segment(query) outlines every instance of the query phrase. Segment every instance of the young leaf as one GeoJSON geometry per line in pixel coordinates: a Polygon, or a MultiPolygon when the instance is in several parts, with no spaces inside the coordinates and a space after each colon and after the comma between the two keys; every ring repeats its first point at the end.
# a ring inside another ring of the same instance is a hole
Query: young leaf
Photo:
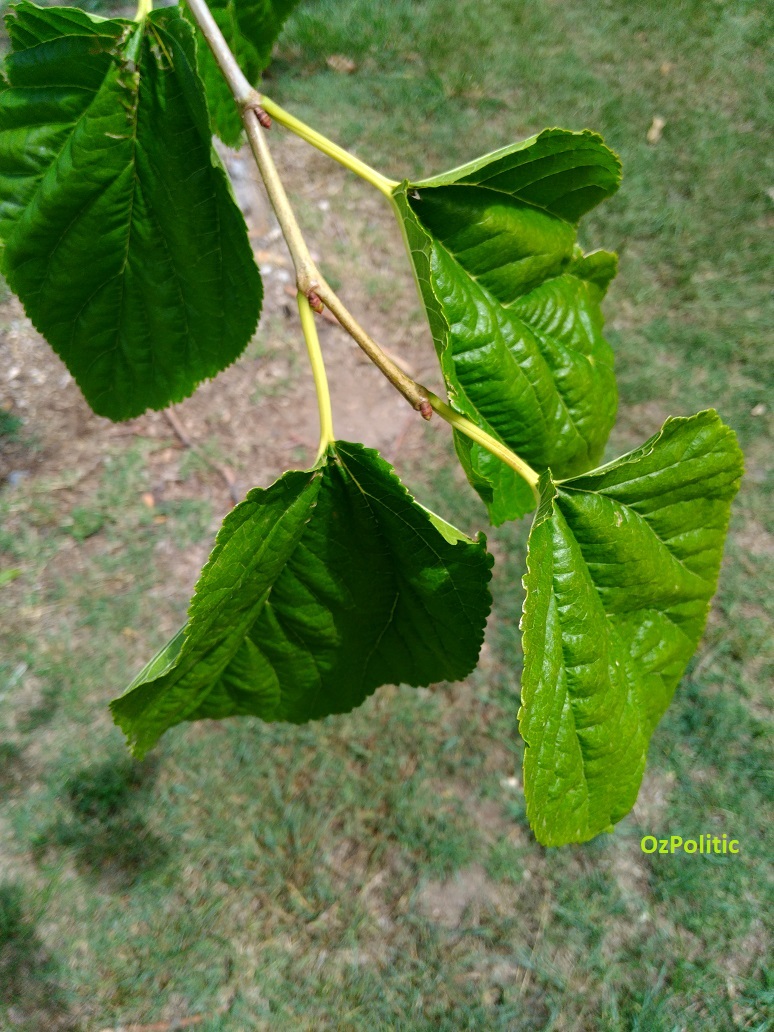
{"type": "Polygon", "coordinates": [[[254,331],[260,310],[261,286],[242,217],[231,194],[226,174],[214,154],[203,93],[195,71],[193,31],[175,8],[157,11],[141,22],[99,19],[69,8],[39,8],[25,1],[12,9],[6,20],[13,50],[6,61],[8,87],[0,93],[0,237],[4,242],[3,271],[33,322],[65,362],[95,413],[123,420],[188,396],[201,380],[215,375],[238,357],[254,331]]]}
{"type": "MultiPolygon", "coordinates": [[[[577,244],[575,226],[582,215],[618,189],[621,163],[594,133],[550,129],[524,142],[496,152],[446,174],[416,183],[403,183],[394,194],[451,401],[458,410],[516,452],[540,473],[550,466],[557,476],[575,475],[598,463],[614,420],[617,403],[612,351],[602,335],[601,301],[616,270],[616,256],[602,251],[583,256],[577,244]]],[[[457,440],[458,453],[469,479],[486,501],[493,523],[520,517],[535,505],[529,488],[514,474],[491,462],[481,447],[457,440]]]]}
{"type": "Polygon", "coordinates": [[[488,589],[491,563],[483,538],[475,543],[414,501],[384,459],[362,445],[338,442],[323,465],[307,472],[290,471],[268,489],[255,489],[226,518],[196,588],[187,625],[137,677],[111,708],[137,756],[143,756],[166,730],[181,721],[252,714],[265,720],[301,722],[353,709],[380,685],[397,682],[417,686],[465,677],[476,665],[491,600],[488,589]]]}
{"type": "MultiPolygon", "coordinates": [[[[257,84],[263,71],[270,63],[272,47],[289,15],[300,0],[209,0],[208,7],[249,82],[257,84]]],[[[197,29],[197,60],[199,72],[205,85],[208,105],[213,130],[226,145],[233,147],[238,145],[242,130],[241,117],[233,97],[201,32],[197,29]]],[[[187,16],[193,20],[186,9],[187,16]]]]}
{"type": "Polygon", "coordinates": [[[715,592],[730,508],[742,471],[742,456],[734,435],[711,410],[692,417],[669,419],[660,432],[637,450],[587,475],[561,482],[545,472],[541,481],[541,501],[529,539],[523,628],[524,664],[520,729],[525,742],[524,778],[528,817],[538,840],[546,846],[586,841],[621,820],[634,805],[643,773],[649,741],[703,633],[710,599],[715,592]]]}

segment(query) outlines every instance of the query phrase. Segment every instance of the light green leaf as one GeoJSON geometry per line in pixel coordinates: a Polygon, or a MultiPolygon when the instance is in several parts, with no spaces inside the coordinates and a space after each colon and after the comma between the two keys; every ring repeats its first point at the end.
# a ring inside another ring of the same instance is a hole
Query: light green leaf
{"type": "Polygon", "coordinates": [[[541,502],[530,534],[525,587],[527,592],[522,623],[524,656],[520,726],[525,743],[524,778],[528,817],[538,840],[546,846],[586,841],[620,821],[634,805],[643,774],[649,741],[702,635],[711,598],[715,591],[731,505],[742,471],[742,457],[734,434],[711,410],[692,417],[671,419],[643,447],[591,473],[562,482],[545,473],[541,480],[541,502]]]}
{"type": "Polygon", "coordinates": [[[193,33],[176,9],[159,10],[140,23],[93,18],[77,10],[20,3],[6,18],[13,51],[5,63],[9,86],[0,93],[0,237],[4,241],[3,271],[33,322],[66,363],[95,413],[123,420],[188,396],[201,380],[215,375],[237,358],[253,334],[260,310],[261,286],[243,220],[212,146],[202,87],[196,74],[193,33]]]}
{"type": "MultiPolygon", "coordinates": [[[[446,174],[414,183],[403,182],[393,197],[403,227],[452,405],[527,461],[539,473],[550,467],[557,476],[576,475],[599,461],[615,417],[617,400],[612,351],[602,335],[601,301],[616,270],[616,255],[600,251],[584,256],[577,245],[575,224],[584,213],[618,189],[621,164],[594,133],[550,129],[524,142],[496,152],[446,174]]],[[[487,504],[494,524],[517,518],[535,506],[528,486],[477,446],[457,437],[457,452],[469,478],[487,504]]]]}
{"type": "Polygon", "coordinates": [[[141,757],[168,728],[182,721],[250,714],[266,720],[301,722],[353,709],[380,685],[395,682],[418,686],[465,677],[476,665],[491,601],[488,589],[491,563],[483,538],[475,543],[414,501],[384,459],[361,445],[337,442],[323,465],[307,472],[290,471],[268,489],[255,489],[226,518],[196,588],[187,625],[112,704],[114,716],[141,757]]]}
{"type": "MultiPolygon", "coordinates": [[[[289,15],[300,0],[210,0],[208,6],[247,79],[254,85],[258,84],[261,74],[270,62],[273,45],[289,15]]],[[[228,146],[237,147],[241,136],[242,124],[239,110],[203,36],[197,28],[197,56],[198,68],[206,89],[207,99],[213,130],[228,146]]]]}

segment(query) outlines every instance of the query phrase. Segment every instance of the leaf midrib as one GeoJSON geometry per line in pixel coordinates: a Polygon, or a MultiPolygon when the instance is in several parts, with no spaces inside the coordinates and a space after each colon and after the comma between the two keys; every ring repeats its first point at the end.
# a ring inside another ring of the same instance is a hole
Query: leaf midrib
{"type": "MultiPolygon", "coordinates": [[[[572,692],[567,671],[583,666],[589,666],[593,661],[580,664],[568,664],[566,657],[565,636],[564,629],[565,623],[559,599],[562,593],[557,590],[552,567],[551,593],[556,609],[556,619],[561,630],[559,641],[565,685],[565,695],[572,720],[572,732],[578,748],[584,794],[583,805],[583,822],[587,833],[596,834],[603,829],[592,823],[591,799],[593,794],[599,794],[599,784],[605,791],[605,809],[609,811],[608,824],[612,819],[613,806],[608,804],[609,784],[604,774],[595,775],[593,779],[589,777],[585,750],[578,726],[576,712],[576,695],[572,692]]],[[[626,686],[634,692],[637,717],[641,720],[644,709],[641,694],[641,681],[631,663],[631,658],[625,641],[621,636],[615,622],[605,608],[599,596],[606,623],[610,653],[606,662],[606,688],[611,689],[610,664],[611,656],[616,653],[620,654],[626,686]]],[[[598,587],[578,541],[570,525],[562,512],[562,518],[579,552],[584,569],[597,594],[598,587]]],[[[639,742],[637,750],[640,765],[644,764],[647,756],[648,740],[642,741],[641,724],[638,724],[636,736],[639,742]]],[[[652,612],[654,610],[639,610],[638,613],[652,612]]]]}
{"type": "MultiPolygon", "coordinates": [[[[463,612],[466,611],[463,596],[457,587],[444,559],[435,549],[430,541],[420,535],[400,513],[390,509],[393,516],[406,526],[414,537],[419,539],[432,552],[440,566],[447,571],[456,597],[463,612]]],[[[362,495],[367,506],[380,535],[388,546],[388,543],[381,530],[378,520],[368,499],[372,499],[376,502],[387,507],[385,503],[365,490],[342,459],[341,463],[362,495]]],[[[433,623],[433,619],[420,597],[408,581],[406,586],[417,599],[427,615],[429,620],[433,623]]],[[[409,501],[413,501],[408,491],[406,495],[409,501]]],[[[473,626],[469,619],[469,626],[473,626]]],[[[398,588],[398,595],[401,589],[398,588]]]]}
{"type": "MultiPolygon", "coordinates": [[[[163,680],[183,666],[185,670],[177,676],[169,687],[175,689],[185,677],[189,675],[209,655],[223,644],[229,637],[222,637],[216,642],[207,644],[203,649],[192,646],[186,649],[191,639],[197,595],[195,593],[189,609],[188,621],[183,629],[184,634],[183,642],[174,667],[168,672],[143,683],[151,685],[163,680]]],[[[254,619],[248,623],[243,635],[239,638],[238,649],[265,608],[270,605],[271,595],[275,585],[297,548],[298,542],[274,580],[264,591],[260,599],[253,604],[252,608],[256,614],[254,619]]],[[[309,482],[273,524],[263,542],[261,553],[265,553],[274,536],[282,526],[284,522],[293,512],[296,505],[302,502],[306,490],[312,482],[311,477],[309,482]]],[[[215,688],[220,677],[230,661],[231,656],[224,664],[215,678],[206,682],[207,694],[215,688]]],[[[210,634],[211,622],[202,628],[196,626],[195,630],[197,643],[201,641],[203,635],[210,634]]],[[[307,526],[314,512],[317,502],[316,497],[309,507],[309,514],[306,522],[307,526]]],[[[188,712],[192,712],[203,703],[199,697],[194,705],[188,707],[188,712]]],[[[212,607],[209,606],[202,619],[211,614],[212,607]]],[[[220,551],[219,556],[232,539],[230,537],[220,551]]],[[[184,710],[187,706],[180,706],[176,712],[184,710]]],[[[264,655],[268,665],[274,670],[273,666],[264,655]]],[[[136,685],[137,689],[143,685],[136,685]]],[[[203,683],[200,687],[205,688],[203,683]]]]}
{"type": "MultiPolygon", "coordinates": [[[[495,186],[490,186],[488,179],[478,180],[470,180],[463,176],[459,179],[451,182],[444,182],[435,184],[409,183],[408,186],[419,191],[433,189],[440,187],[472,186],[515,199],[529,207],[542,211],[575,228],[576,224],[559,215],[548,207],[526,199],[518,192],[503,190],[495,186]]],[[[534,156],[530,161],[517,163],[506,170],[499,171],[496,175],[501,175],[505,171],[510,172],[517,167],[524,169],[545,159],[546,155],[534,156]]],[[[523,185],[521,189],[527,188],[544,181],[557,173],[548,173],[533,179],[523,185]]],[[[550,158],[569,154],[578,153],[578,148],[568,147],[550,154],[550,158]]],[[[585,185],[566,192],[561,195],[562,200],[584,189],[588,189],[590,184],[585,185]]],[[[576,169],[585,168],[605,168],[598,163],[583,164],[575,167],[576,169]]],[[[512,154],[528,152],[528,148],[523,147],[518,150],[514,150],[512,154]]],[[[610,196],[610,192],[606,191],[606,196],[610,196]]],[[[539,140],[541,133],[535,141],[539,140]]],[[[584,149],[591,149],[590,146],[584,149]]]]}
{"type": "MultiPolygon", "coordinates": [[[[589,452],[589,443],[579,430],[574,417],[540,346],[536,350],[546,377],[550,382],[578,442],[589,452]]],[[[503,305],[491,292],[463,267],[454,254],[439,240],[429,235],[416,217],[431,247],[441,247],[464,276],[472,280],[488,302],[505,312],[512,312],[510,306],[503,305]]],[[[546,429],[546,437],[550,438],[549,421],[537,394],[537,387],[503,339],[502,346],[518,376],[528,385],[536,406],[542,415],[546,429]]],[[[491,429],[493,424],[483,415],[476,403],[471,399],[465,386],[461,381],[455,365],[453,370],[455,374],[454,383],[458,385],[479,420],[483,421],[491,429]]],[[[429,286],[437,302],[446,326],[447,337],[451,339],[452,331],[443,301],[438,295],[433,282],[428,282],[429,286]]],[[[538,341],[545,335],[533,328],[529,320],[514,310],[513,315],[525,325],[538,341]]],[[[590,361],[589,356],[558,343],[562,349],[590,361]]],[[[448,352],[453,362],[455,356],[448,339],[443,344],[443,354],[448,352]]],[[[508,448],[511,444],[496,430],[495,434],[508,448]]],[[[480,352],[481,346],[477,345],[461,353],[480,352]]],[[[559,276],[546,277],[541,286],[559,276]]],[[[430,261],[430,279],[436,279],[430,261]]],[[[569,275],[564,271],[558,275],[569,275]]],[[[531,291],[521,297],[529,296],[531,291]]]]}
{"type": "MultiPolygon", "coordinates": [[[[698,579],[703,585],[712,584],[707,579],[689,568],[683,559],[678,556],[661,537],[647,519],[629,506],[618,499],[608,499],[619,504],[635,517],[639,526],[646,528],[659,544],[683,570],[691,580],[698,579]]],[[[590,565],[585,556],[583,546],[576,536],[568,518],[561,508],[561,492],[558,491],[553,503],[558,506],[563,519],[576,544],[590,579],[599,597],[607,620],[614,628],[616,620],[628,614],[609,611],[604,605],[603,588],[598,585],[590,565]]],[[[693,640],[673,617],[669,606],[662,609],[646,606],[631,611],[630,616],[651,612],[663,614],[688,643],[693,647],[693,640]]],[[[576,494],[594,494],[594,492],[575,490],[576,494]]],[[[697,598],[689,601],[698,601],[697,598]]]]}

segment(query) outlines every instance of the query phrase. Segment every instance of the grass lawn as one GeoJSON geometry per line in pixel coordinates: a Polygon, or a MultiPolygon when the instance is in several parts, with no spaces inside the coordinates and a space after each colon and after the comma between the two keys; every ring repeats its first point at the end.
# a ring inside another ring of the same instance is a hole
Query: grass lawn
{"type": "MultiPolygon", "coordinates": [[[[551,125],[597,129],[624,160],[624,187],[582,225],[584,245],[618,250],[622,263],[605,305],[622,395],[609,457],[650,437],[667,417],[714,406],[739,435],[747,460],[719,586],[705,638],[653,743],[639,803],[613,833],[584,846],[551,851],[536,845],[526,824],[516,723],[521,663],[519,633],[527,523],[493,532],[495,609],[479,669],[464,683],[430,690],[383,689],[352,715],[298,728],[237,721],[177,727],[142,765],[130,760],[105,705],[183,619],[194,557],[204,557],[220,512],[199,484],[218,484],[189,457],[177,495],[161,504],[148,500],[161,443],[151,435],[106,436],[97,454],[75,448],[72,469],[49,469],[34,421],[7,414],[0,422],[0,452],[33,473],[0,488],[0,1029],[84,1032],[197,1018],[201,1032],[256,1030],[706,1030],[774,1028],[774,980],[766,961],[771,952],[771,635],[774,531],[767,477],[771,445],[771,307],[765,281],[772,213],[766,57],[773,27],[765,5],[751,0],[477,0],[306,0],[289,22],[266,85],[273,98],[393,177],[429,175],[551,125]],[[642,835],[725,833],[741,842],[739,856],[646,856],[639,850],[642,835]],[[659,141],[647,142],[654,117],[664,120],[659,141]]],[[[334,285],[359,277],[360,296],[392,351],[418,339],[432,362],[430,343],[388,209],[361,184],[340,176],[323,208],[307,179],[332,174],[322,156],[310,157],[276,128],[271,135],[312,235],[323,210],[338,212],[337,233],[313,238],[334,285]]],[[[461,480],[442,427],[435,426],[395,459],[400,474],[428,506],[472,530],[484,526],[483,508],[461,480]]],[[[279,316],[267,328],[283,346],[256,342],[247,358],[270,372],[295,345],[279,316]]],[[[269,419],[255,408],[256,441],[287,436],[293,416],[272,393],[269,419]]],[[[0,331],[19,333],[20,317],[6,300],[0,331]]]]}

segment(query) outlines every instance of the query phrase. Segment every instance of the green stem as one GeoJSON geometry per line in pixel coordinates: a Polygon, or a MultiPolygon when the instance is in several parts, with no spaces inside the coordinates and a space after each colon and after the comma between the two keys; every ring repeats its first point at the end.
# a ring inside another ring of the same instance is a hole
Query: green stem
{"type": "Polygon", "coordinates": [[[138,0],[138,5],[134,20],[139,22],[145,19],[153,10],[153,4],[152,0],[138,0]]]}
{"type": "Polygon", "coordinates": [[[313,312],[306,296],[299,290],[297,297],[300,318],[314,381],[318,404],[320,423],[320,441],[315,465],[319,462],[335,439],[332,418],[331,401],[325,367],[318,336],[313,312]]]}
{"type": "Polygon", "coordinates": [[[483,447],[520,475],[531,487],[539,503],[538,489],[539,474],[534,470],[522,459],[470,420],[456,412],[447,404],[431,392],[427,391],[427,397],[433,409],[455,429],[459,431],[483,447]]]}
{"type": "Polygon", "coordinates": [[[321,278],[299,226],[268,146],[264,130],[259,121],[254,109],[248,106],[243,109],[242,116],[243,123],[254,158],[293,262],[296,274],[296,283],[298,290],[308,296],[311,290],[316,289],[321,278]]]}
{"type": "Polygon", "coordinates": [[[285,110],[264,94],[260,95],[260,105],[273,119],[372,185],[385,196],[390,198],[395,188],[399,187],[399,182],[387,178],[355,156],[285,110]]]}
{"type": "MultiPolygon", "coordinates": [[[[407,375],[382,349],[379,345],[363,328],[352,315],[323,278],[320,275],[314,292],[366,355],[415,410],[422,411],[427,402],[427,393],[424,387],[407,375]]],[[[429,418],[429,412],[425,418],[429,418]]]]}

